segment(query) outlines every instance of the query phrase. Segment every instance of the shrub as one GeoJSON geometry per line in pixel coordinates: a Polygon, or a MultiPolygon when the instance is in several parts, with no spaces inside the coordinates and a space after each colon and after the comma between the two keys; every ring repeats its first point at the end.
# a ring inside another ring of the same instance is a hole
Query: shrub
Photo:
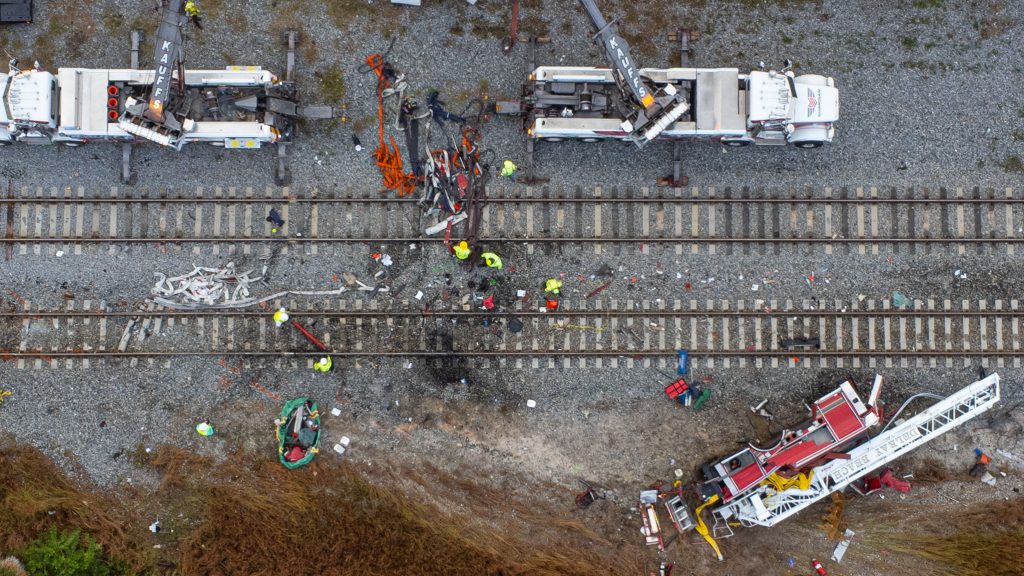
{"type": "Polygon", "coordinates": [[[25,567],[32,576],[117,576],[121,574],[120,570],[105,559],[102,546],[88,536],[83,536],[79,530],[68,532],[60,532],[52,527],[49,531],[31,543],[24,554],[25,567]]]}

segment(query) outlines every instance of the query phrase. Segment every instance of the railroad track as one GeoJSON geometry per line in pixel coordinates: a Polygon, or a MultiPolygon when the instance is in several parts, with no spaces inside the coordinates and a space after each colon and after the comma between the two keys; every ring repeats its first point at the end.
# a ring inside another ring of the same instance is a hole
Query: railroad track
{"type": "MultiPolygon", "coordinates": [[[[1011,254],[1024,239],[1024,196],[1013,189],[883,190],[872,188],[777,192],[694,188],[667,190],[594,189],[567,192],[541,188],[520,189],[515,196],[493,196],[485,206],[481,221],[481,242],[522,242],[531,254],[537,245],[548,251],[560,245],[590,245],[598,254],[607,249],[636,251],[659,245],[678,253],[778,253],[783,246],[806,246],[808,251],[853,253],[953,251],[960,254],[996,252],[1011,254]]],[[[73,254],[105,245],[112,251],[123,245],[154,243],[177,250],[250,253],[254,245],[279,244],[286,254],[289,246],[300,245],[315,255],[324,244],[441,242],[441,235],[425,238],[422,231],[434,221],[424,216],[416,200],[379,197],[345,197],[331,193],[220,188],[186,191],[109,190],[103,196],[89,195],[82,189],[6,188],[0,195],[0,239],[8,256],[62,252],[73,254]],[[277,236],[264,218],[271,207],[278,207],[287,223],[277,236]]]]}
{"type": "MultiPolygon", "coordinates": [[[[543,367],[562,365],[594,368],[642,365],[671,368],[677,349],[688,349],[694,359],[708,365],[769,367],[952,366],[1020,366],[1024,351],[1021,347],[1021,310],[1019,300],[974,301],[917,300],[907,309],[892,309],[888,300],[856,302],[730,301],[605,301],[565,299],[559,312],[551,313],[518,302],[515,308],[500,312],[478,310],[472,303],[401,301],[382,309],[377,301],[278,302],[338,356],[368,359],[391,357],[433,359],[437,361],[543,367]],[[517,332],[509,329],[513,318],[523,326],[517,332]]],[[[0,313],[0,358],[23,368],[66,367],[117,358],[169,363],[171,358],[185,356],[243,357],[309,366],[318,352],[292,327],[276,329],[268,310],[172,311],[148,305],[143,309],[116,311],[101,302],[68,302],[65,310],[41,310],[29,304],[18,310],[0,313]]]]}

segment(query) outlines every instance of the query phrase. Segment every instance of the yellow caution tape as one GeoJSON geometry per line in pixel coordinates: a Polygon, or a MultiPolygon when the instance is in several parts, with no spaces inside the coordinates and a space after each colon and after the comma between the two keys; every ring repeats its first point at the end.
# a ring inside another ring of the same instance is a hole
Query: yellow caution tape
{"type": "Polygon", "coordinates": [[[577,329],[581,329],[594,330],[597,332],[603,332],[606,330],[603,328],[598,328],[594,326],[578,325],[568,325],[560,326],[556,325],[555,328],[564,329],[572,328],[577,329]]]}

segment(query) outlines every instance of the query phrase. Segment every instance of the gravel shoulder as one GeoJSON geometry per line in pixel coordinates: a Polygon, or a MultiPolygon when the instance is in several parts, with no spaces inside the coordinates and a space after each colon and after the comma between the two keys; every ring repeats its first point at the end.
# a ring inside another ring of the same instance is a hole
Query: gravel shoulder
{"type": "MultiPolygon", "coordinates": [[[[637,489],[726,452],[754,434],[748,407],[766,397],[776,415],[801,415],[801,404],[847,376],[849,371],[694,367],[696,377],[707,377],[715,398],[704,412],[687,411],[663,398],[666,374],[650,369],[460,369],[424,361],[345,360],[326,378],[289,361],[240,366],[234,359],[176,359],[170,369],[147,362],[97,364],[88,369],[20,370],[0,361],[0,386],[15,391],[0,408],[0,430],[41,448],[83,478],[111,488],[121,482],[155,485],[135,463],[137,451],[171,443],[221,458],[246,449],[273,455],[273,428],[282,398],[308,394],[343,415],[324,419],[328,439],[353,438],[346,457],[362,467],[431,464],[458,477],[464,470],[568,509],[580,477],[607,487],[613,496],[578,515],[620,546],[640,547],[639,519],[630,511],[637,489]],[[192,427],[204,418],[213,421],[219,432],[211,439],[199,438],[192,427]]],[[[1024,97],[1017,87],[1024,61],[1024,4],[999,1],[969,2],[966,10],[941,2],[743,2],[652,3],[648,10],[617,0],[604,7],[608,16],[619,15],[642,60],[652,66],[672,62],[666,22],[700,29],[695,64],[749,68],[761,59],[775,63],[791,56],[800,70],[835,76],[843,99],[837,142],[821,150],[753,149],[734,151],[703,143],[685,146],[686,172],[694,186],[749,186],[772,194],[809,187],[1020,187],[1024,97]]],[[[366,145],[374,142],[375,80],[357,70],[368,53],[385,51],[392,33],[400,37],[389,57],[406,74],[418,98],[434,86],[457,112],[485,89],[491,99],[516,94],[527,70],[525,45],[502,55],[505,2],[428,1],[420,10],[346,0],[341,18],[324,3],[258,0],[227,3],[208,0],[206,28],[189,34],[188,63],[193,68],[255,63],[279,70],[285,58],[276,38],[286,26],[301,27],[300,85],[309,100],[347,106],[350,123],[307,124],[291,154],[296,189],[379,190],[381,180],[369,151],[353,152],[349,138],[355,130],[366,145]],[[337,70],[345,88],[321,81],[337,70]]],[[[913,298],[1019,299],[1020,262],[1003,254],[910,254],[820,255],[789,248],[777,254],[696,254],[683,257],[658,249],[597,257],[586,248],[531,256],[515,245],[504,247],[508,284],[538,292],[541,280],[565,273],[567,297],[579,300],[601,283],[590,275],[606,264],[615,278],[601,298],[627,300],[885,299],[898,290],[913,298]]],[[[127,309],[146,296],[157,271],[174,274],[235,259],[240,270],[256,266],[259,259],[170,251],[146,245],[110,254],[20,256],[0,264],[0,299],[15,308],[10,290],[47,309],[62,305],[65,292],[127,309]]],[[[127,63],[127,30],[156,20],[151,1],[38,2],[36,25],[0,28],[0,43],[28,63],[35,53],[45,66],[109,66],[127,63]]],[[[632,192],[670,172],[668,145],[641,154],[624,144],[540,146],[539,169],[557,191],[598,186],[632,192]]],[[[149,188],[268,187],[273,150],[234,154],[194,145],[181,153],[138,148],[139,185],[149,188]]],[[[103,197],[117,184],[120,150],[97,144],[79,149],[20,147],[0,148],[0,176],[18,187],[75,188],[103,197]]],[[[896,465],[905,474],[936,458],[955,475],[970,465],[972,447],[1000,448],[1021,456],[1021,370],[1006,369],[1001,413],[946,435],[896,465]]],[[[572,1],[524,0],[522,29],[553,36],[538,58],[549,64],[598,64],[583,13],[572,1]]],[[[377,272],[367,246],[333,248],[316,257],[299,249],[272,264],[275,284],[329,289],[331,276],[348,270],[363,278],[377,272]]],[[[399,249],[389,279],[407,286],[403,299],[421,289],[440,293],[449,273],[459,290],[471,277],[435,248],[399,249]]],[[[892,406],[918,390],[948,394],[975,379],[978,365],[955,369],[880,369],[889,380],[884,398],[892,406]]],[[[817,511],[807,511],[806,519],[769,535],[741,536],[725,544],[734,574],[753,569],[746,545],[768,547],[772,538],[806,539],[805,553],[826,556],[832,546],[815,529],[817,511]]],[[[1018,497],[1021,469],[1012,466],[994,490],[963,478],[910,492],[907,503],[938,504],[949,494],[965,503],[1018,497]]],[[[525,143],[517,121],[497,117],[484,125],[484,143],[499,158],[525,159],[525,143]]],[[[714,566],[697,543],[676,548],[669,555],[698,573],[714,566]]],[[[877,574],[876,566],[853,555],[848,573],[877,574]]],[[[849,370],[857,381],[870,381],[872,370],[849,370]]],[[[776,551],[769,561],[782,568],[786,553],[776,551]]],[[[328,448],[319,458],[338,458],[328,448]]]]}

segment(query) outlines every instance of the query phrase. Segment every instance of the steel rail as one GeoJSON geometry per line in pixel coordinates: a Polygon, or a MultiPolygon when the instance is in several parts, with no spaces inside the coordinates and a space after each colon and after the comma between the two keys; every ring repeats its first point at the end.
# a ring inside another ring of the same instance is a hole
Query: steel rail
{"type": "MultiPolygon", "coordinates": [[[[935,358],[963,358],[1024,357],[1024,350],[990,351],[975,350],[955,351],[857,351],[835,352],[819,350],[711,351],[690,348],[689,353],[690,358],[792,358],[797,355],[801,360],[819,358],[885,358],[908,357],[935,358]]],[[[451,351],[431,350],[391,351],[353,350],[330,350],[331,357],[456,357],[463,354],[474,357],[604,357],[620,356],[634,358],[669,357],[676,358],[678,350],[650,350],[630,349],[569,351],[565,350],[503,350],[460,349],[451,351]]],[[[0,351],[0,361],[21,358],[51,358],[178,357],[187,356],[292,357],[314,357],[323,355],[323,351],[181,351],[177,352],[111,351],[0,351]]]]}
{"type": "MultiPolygon", "coordinates": [[[[593,317],[607,318],[612,317],[685,317],[768,318],[774,317],[801,318],[816,317],[841,318],[887,317],[931,318],[940,317],[973,318],[1024,317],[1024,310],[883,310],[798,310],[772,309],[770,313],[762,310],[660,310],[656,309],[640,310],[562,310],[552,312],[537,310],[509,311],[496,312],[475,310],[439,310],[359,311],[355,310],[329,311],[297,310],[292,312],[293,316],[305,318],[420,318],[443,317],[496,318],[547,317],[552,318],[593,317]]],[[[25,319],[64,318],[148,318],[161,317],[180,318],[269,317],[272,312],[228,309],[210,310],[169,310],[103,311],[98,309],[94,311],[28,311],[0,312],[0,318],[25,319]]]]}
{"type": "MultiPolygon", "coordinates": [[[[776,244],[882,244],[940,243],[955,244],[1013,244],[1024,243],[1024,237],[1002,238],[936,238],[932,237],[916,238],[901,237],[897,238],[874,237],[868,238],[819,237],[787,238],[719,237],[632,237],[480,237],[477,242],[502,243],[575,243],[594,244],[598,243],[691,244],[732,244],[753,243],[776,244]]],[[[386,238],[294,237],[224,237],[185,238],[163,237],[144,238],[96,237],[2,237],[0,243],[50,244],[55,243],[78,244],[147,243],[164,244],[185,243],[189,244],[250,242],[343,244],[370,243],[392,244],[399,243],[445,243],[444,237],[390,237],[386,238]]]]}
{"type": "MultiPolygon", "coordinates": [[[[647,197],[633,198],[603,197],[558,197],[490,196],[486,199],[488,204],[517,203],[552,204],[556,203],[631,204],[798,204],[1012,204],[1024,202],[1024,198],[997,197],[989,198],[940,198],[934,199],[912,198],[791,198],[675,197],[647,197]]],[[[321,198],[286,196],[279,198],[257,197],[188,197],[152,198],[102,197],[98,198],[82,197],[52,197],[38,197],[0,198],[0,204],[198,204],[329,204],[333,203],[374,204],[417,204],[421,201],[416,198],[378,198],[368,197],[346,198],[321,198]]]]}

